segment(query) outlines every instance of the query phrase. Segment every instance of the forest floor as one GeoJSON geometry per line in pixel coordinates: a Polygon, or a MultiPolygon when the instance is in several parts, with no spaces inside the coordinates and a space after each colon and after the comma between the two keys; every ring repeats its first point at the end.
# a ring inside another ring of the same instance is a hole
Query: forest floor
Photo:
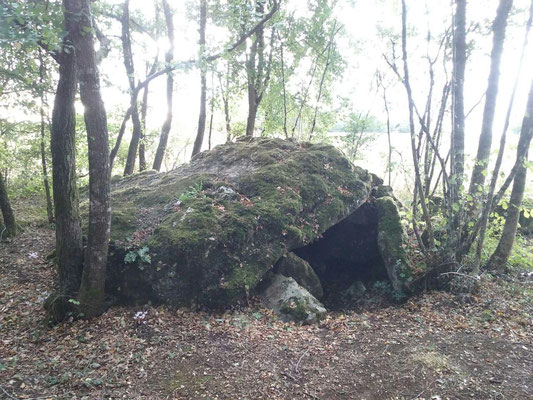
{"type": "Polygon", "coordinates": [[[514,278],[486,280],[477,296],[460,296],[439,292],[426,293],[401,305],[342,313],[331,313],[326,320],[317,325],[303,327],[281,322],[259,305],[223,314],[213,314],[161,307],[111,308],[102,316],[91,321],[75,321],[47,329],[39,322],[44,318],[43,301],[54,288],[55,269],[45,258],[53,249],[53,230],[41,227],[28,227],[25,232],[10,243],[0,243],[0,399],[328,399],[533,399],[533,278],[519,272],[514,278]],[[138,311],[145,311],[147,316],[136,315],[138,311]]]}

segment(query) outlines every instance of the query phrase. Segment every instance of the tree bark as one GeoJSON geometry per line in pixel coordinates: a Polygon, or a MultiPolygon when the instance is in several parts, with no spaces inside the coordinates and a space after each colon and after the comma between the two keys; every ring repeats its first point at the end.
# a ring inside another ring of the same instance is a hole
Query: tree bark
{"type": "MultiPolygon", "coordinates": [[[[255,33],[255,38],[252,44],[246,65],[248,81],[248,113],[246,129],[246,136],[253,136],[258,108],[262,97],[263,86],[263,75],[265,70],[264,49],[265,51],[264,30],[264,26],[261,26],[255,33]]],[[[264,15],[264,0],[256,0],[256,15],[264,15]]]]}
{"type": "Polygon", "coordinates": [[[76,55],[76,64],[80,89],[80,97],[84,107],[84,116],[87,133],[88,145],[89,173],[89,217],[88,240],[79,298],[81,304],[80,309],[86,318],[90,318],[103,312],[104,302],[104,295],[111,217],[109,147],[106,114],[100,91],[100,82],[93,38],[90,0],[64,0],[66,21],[69,21],[76,55]]]}
{"type": "Polygon", "coordinates": [[[315,106],[313,118],[309,135],[309,141],[312,139],[316,125],[316,122],[318,114],[318,110],[322,94],[324,82],[327,75],[327,72],[331,62],[331,53],[333,46],[334,36],[336,35],[337,31],[336,32],[337,21],[335,20],[332,30],[331,39],[330,37],[328,48],[326,61],[319,85],[319,89],[315,106]]]}
{"type": "Polygon", "coordinates": [[[45,190],[46,202],[47,217],[50,224],[54,222],[54,214],[49,181],[48,174],[48,170],[46,158],[46,147],[45,142],[46,138],[45,133],[46,127],[45,104],[46,103],[44,85],[46,70],[41,49],[39,47],[39,59],[40,89],[40,129],[41,139],[40,143],[41,161],[43,176],[43,185],[45,190]]]}
{"type": "Polygon", "coordinates": [[[135,167],[136,158],[140,140],[142,135],[141,121],[139,115],[138,108],[139,107],[135,106],[132,111],[132,116],[133,129],[132,136],[129,147],[128,152],[127,158],[123,175],[125,176],[133,174],[135,167]]]}
{"type": "MultiPolygon", "coordinates": [[[[130,88],[132,95],[135,89],[135,73],[132,53],[130,32],[129,13],[129,0],[125,0],[123,7],[123,13],[121,21],[122,29],[122,37],[121,35],[123,49],[124,63],[128,77],[130,88]]],[[[142,127],[136,100],[133,104],[132,113],[131,113],[133,128],[132,136],[128,151],[127,159],[124,171],[124,176],[131,175],[134,171],[136,158],[140,140],[142,133],[142,127]]]]}
{"type": "Polygon", "coordinates": [[[391,186],[392,164],[391,166],[392,160],[392,153],[393,149],[391,141],[390,115],[389,106],[387,96],[387,89],[384,85],[382,86],[383,92],[383,98],[384,106],[386,113],[386,118],[387,140],[388,144],[387,165],[386,171],[388,178],[388,185],[391,186]]]}
{"type": "Polygon", "coordinates": [[[228,61],[228,65],[226,77],[226,84],[224,88],[221,79],[219,78],[220,81],[221,93],[224,109],[225,124],[226,132],[226,142],[230,142],[232,137],[231,130],[231,117],[229,107],[229,96],[230,74],[230,65],[228,61]]]}
{"type": "Polygon", "coordinates": [[[148,102],[148,97],[149,87],[148,85],[144,88],[141,109],[141,123],[142,127],[141,132],[139,144],[139,151],[138,149],[139,157],[139,171],[143,171],[147,169],[146,159],[146,155],[145,140],[146,140],[144,132],[146,131],[146,122],[148,102]]]}
{"type": "Polygon", "coordinates": [[[208,149],[211,150],[212,148],[212,134],[214,115],[214,103],[215,105],[214,99],[215,95],[214,86],[213,84],[212,90],[212,94],[210,108],[210,118],[208,134],[208,149]]]}
{"type": "Polygon", "coordinates": [[[254,88],[250,86],[248,92],[249,93],[248,98],[248,105],[249,109],[247,119],[246,132],[246,136],[253,136],[255,129],[255,123],[257,115],[258,105],[256,98],[255,92],[254,88]]]}
{"type": "Polygon", "coordinates": [[[482,126],[474,168],[470,182],[469,193],[472,196],[478,195],[482,190],[485,180],[490,155],[492,140],[492,133],[496,102],[498,92],[500,72],[500,65],[504,42],[508,15],[514,0],[500,0],[496,17],[493,23],[493,45],[491,53],[491,61],[482,122],[482,126]]]}
{"type": "Polygon", "coordinates": [[[491,257],[488,265],[490,269],[500,272],[504,272],[507,268],[507,262],[510,256],[513,245],[515,240],[520,211],[525,189],[527,170],[526,166],[521,166],[514,179],[512,192],[511,193],[504,226],[497,248],[491,257]]]}
{"type": "MultiPolygon", "coordinates": [[[[163,159],[165,155],[169,135],[172,124],[173,116],[173,98],[174,80],[172,71],[168,71],[167,76],[167,115],[160,132],[159,143],[156,152],[153,165],[153,169],[160,171],[163,159]]],[[[167,64],[172,63],[174,56],[174,30],[173,17],[167,0],[163,0],[163,7],[167,28],[167,33],[170,47],[165,56],[165,60],[167,64]]]]}
{"type": "Polygon", "coordinates": [[[465,122],[464,99],[464,82],[466,62],[466,45],[465,22],[465,14],[466,0],[457,0],[457,10],[455,18],[453,49],[454,58],[452,91],[453,105],[452,144],[452,175],[456,176],[457,187],[460,187],[464,178],[464,138],[465,122]]]}
{"type": "Polygon", "coordinates": [[[0,173],[0,208],[2,213],[4,224],[4,230],[0,234],[0,239],[6,238],[15,236],[17,232],[17,226],[14,213],[11,206],[8,195],[6,184],[1,172],[0,173]]]}
{"type": "Polygon", "coordinates": [[[450,222],[448,225],[448,254],[454,255],[460,235],[459,227],[461,223],[461,215],[463,214],[462,197],[462,188],[464,179],[465,159],[464,141],[465,129],[464,90],[465,71],[467,58],[466,51],[466,0],[455,0],[456,8],[453,25],[453,67],[452,90],[452,125],[450,159],[450,173],[451,179],[449,183],[449,202],[450,222]]]}
{"type": "Polygon", "coordinates": [[[115,159],[119,149],[120,149],[120,145],[126,128],[127,123],[130,119],[133,107],[130,106],[128,109],[119,129],[119,132],[118,132],[116,141],[110,153],[110,169],[112,170],[114,162],[115,159]]]}
{"type": "MultiPolygon", "coordinates": [[[[74,106],[77,86],[75,58],[74,52],[61,52],[59,67],[59,77],[52,114],[51,141],[53,192],[55,219],[56,252],[58,264],[59,286],[59,294],[62,299],[76,297],[80,286],[83,264],[82,235],[78,204],[79,199],[77,186],[76,161],[76,146],[75,133],[76,115],[74,106]]],[[[64,47],[72,48],[72,32],[74,20],[65,18],[65,27],[67,35],[64,40],[64,47]]],[[[65,315],[54,315],[55,320],[62,320],[65,315]]]]}
{"type": "MultiPolygon", "coordinates": [[[[141,109],[141,123],[142,127],[141,132],[139,147],[139,171],[143,171],[147,169],[146,154],[146,140],[145,136],[146,128],[146,122],[148,106],[149,89],[149,85],[146,85],[144,89],[143,94],[141,109]]],[[[158,62],[158,56],[154,61],[150,70],[147,70],[147,77],[155,72],[158,62]]]]}
{"type": "Polygon", "coordinates": [[[290,139],[289,138],[287,127],[287,116],[288,118],[287,109],[287,101],[286,84],[285,73],[284,50],[284,46],[283,42],[279,36],[280,44],[280,51],[281,73],[282,88],[283,100],[283,128],[284,134],[286,139],[290,139]]]}
{"type": "Polygon", "coordinates": [[[200,0],[200,25],[199,30],[200,38],[199,42],[200,52],[200,86],[201,90],[200,103],[200,109],[197,133],[192,152],[192,156],[194,156],[200,152],[202,147],[206,124],[207,78],[206,80],[207,70],[205,60],[205,45],[206,41],[205,37],[206,33],[207,9],[207,0],[200,0]]]}
{"type": "Polygon", "coordinates": [[[524,194],[526,181],[527,169],[524,163],[527,159],[528,151],[533,135],[533,80],[532,80],[529,93],[527,108],[523,119],[517,151],[517,161],[519,166],[513,182],[513,187],[510,198],[505,222],[501,237],[495,251],[492,255],[489,262],[489,268],[500,272],[504,271],[514,243],[522,201],[524,194]]]}

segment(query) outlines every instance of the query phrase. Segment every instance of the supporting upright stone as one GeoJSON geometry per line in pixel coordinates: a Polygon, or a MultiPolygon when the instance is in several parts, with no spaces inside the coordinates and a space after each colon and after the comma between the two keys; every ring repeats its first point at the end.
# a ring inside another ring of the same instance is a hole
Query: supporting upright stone
{"type": "Polygon", "coordinates": [[[408,278],[409,265],[404,246],[406,239],[406,235],[403,228],[400,215],[393,198],[386,196],[376,200],[376,204],[378,216],[378,248],[386,268],[390,281],[395,291],[402,292],[402,282],[408,278]]]}

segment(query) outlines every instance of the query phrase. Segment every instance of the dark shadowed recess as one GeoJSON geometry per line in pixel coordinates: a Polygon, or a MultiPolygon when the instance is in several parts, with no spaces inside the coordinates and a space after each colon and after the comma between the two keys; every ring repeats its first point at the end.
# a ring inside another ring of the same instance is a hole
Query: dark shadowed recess
{"type": "Polygon", "coordinates": [[[389,280],[383,261],[378,250],[377,237],[377,211],[375,205],[371,203],[365,203],[352,214],[326,231],[321,238],[306,246],[293,250],[295,254],[304,259],[313,267],[322,284],[324,291],[323,303],[330,309],[342,308],[346,305],[340,295],[344,292],[356,281],[362,281],[367,288],[372,282],[389,280]]]}

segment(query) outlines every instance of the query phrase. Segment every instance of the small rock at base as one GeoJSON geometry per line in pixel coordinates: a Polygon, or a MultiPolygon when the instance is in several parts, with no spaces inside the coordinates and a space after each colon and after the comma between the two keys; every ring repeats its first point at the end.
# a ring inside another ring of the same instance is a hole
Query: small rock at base
{"type": "Polygon", "coordinates": [[[313,296],[304,288],[302,287],[292,278],[281,275],[275,274],[271,283],[264,291],[262,297],[265,305],[272,310],[284,321],[292,321],[299,322],[303,324],[312,324],[319,321],[324,318],[326,311],[325,307],[313,296]]]}

